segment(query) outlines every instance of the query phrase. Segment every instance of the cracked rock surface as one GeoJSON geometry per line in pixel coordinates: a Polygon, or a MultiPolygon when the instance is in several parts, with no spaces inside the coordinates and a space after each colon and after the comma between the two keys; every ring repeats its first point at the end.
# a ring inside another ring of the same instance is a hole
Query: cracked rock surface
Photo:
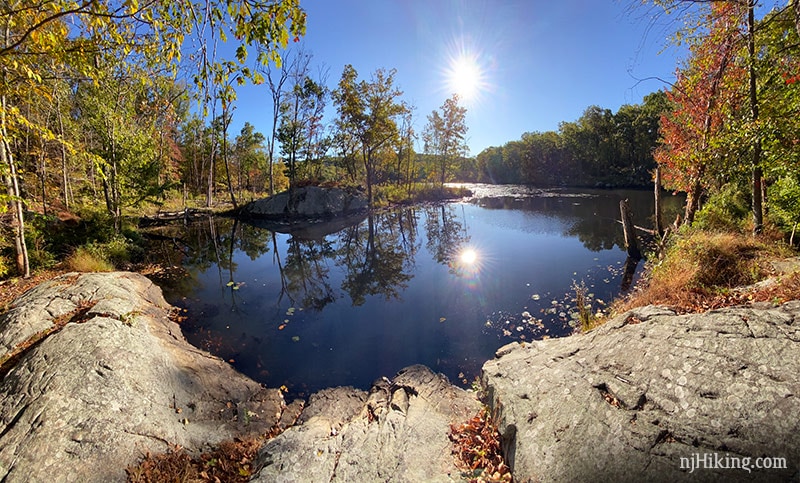
{"type": "Polygon", "coordinates": [[[445,376],[434,373],[425,366],[417,365],[401,370],[395,378],[378,380],[368,392],[347,387],[325,389],[312,396],[297,425],[266,443],[260,453],[259,462],[263,467],[254,480],[261,482],[439,482],[462,481],[461,472],[456,466],[449,437],[450,425],[463,423],[479,410],[480,404],[472,393],[451,385],[445,376]]]}
{"type": "Polygon", "coordinates": [[[238,436],[263,434],[279,421],[285,405],[278,389],[266,389],[237,372],[226,363],[186,343],[177,324],[168,319],[169,307],[158,288],[142,275],[121,272],[60,276],[35,288],[15,301],[12,309],[0,316],[0,360],[16,348],[19,355],[3,365],[0,374],[0,482],[52,481],[104,482],[125,480],[125,468],[137,462],[146,452],[163,452],[177,444],[192,451],[238,436]],[[59,320],[63,328],[48,333],[59,320]]]}
{"type": "Polygon", "coordinates": [[[730,308],[679,317],[666,308],[646,307],[629,312],[586,334],[525,344],[510,344],[498,350],[497,357],[484,365],[482,378],[503,435],[507,459],[517,481],[798,481],[800,476],[800,300],[777,307],[762,305],[756,308],[730,308]],[[785,457],[787,469],[757,469],[756,457],[785,457]],[[718,466],[749,463],[750,471],[718,466]],[[702,466],[689,473],[692,463],[702,466]]]}

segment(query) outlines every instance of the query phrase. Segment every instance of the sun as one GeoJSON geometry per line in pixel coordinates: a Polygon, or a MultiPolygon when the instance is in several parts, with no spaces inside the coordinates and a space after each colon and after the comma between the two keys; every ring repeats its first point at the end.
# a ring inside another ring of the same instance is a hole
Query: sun
{"type": "Polygon", "coordinates": [[[463,101],[468,104],[473,104],[477,102],[482,94],[488,89],[487,70],[481,62],[480,55],[463,46],[454,50],[449,56],[443,73],[445,88],[449,94],[456,94],[463,101]]]}
{"type": "Polygon", "coordinates": [[[482,73],[475,59],[467,56],[463,56],[453,60],[448,71],[448,86],[451,91],[466,101],[471,101],[475,99],[479,93],[482,81],[482,73]]]}

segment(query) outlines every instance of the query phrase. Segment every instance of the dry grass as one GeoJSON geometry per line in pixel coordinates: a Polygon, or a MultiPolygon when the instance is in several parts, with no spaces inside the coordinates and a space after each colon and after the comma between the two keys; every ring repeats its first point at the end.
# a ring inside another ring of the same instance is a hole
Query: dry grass
{"type": "Polygon", "coordinates": [[[110,272],[114,270],[114,266],[107,260],[93,253],[89,250],[83,247],[78,247],[65,261],[65,266],[69,271],[84,272],[110,272]]]}
{"type": "Polygon", "coordinates": [[[254,461],[262,442],[258,438],[222,442],[214,451],[193,457],[179,446],[166,453],[154,455],[147,454],[140,463],[127,469],[127,481],[133,483],[174,482],[178,483],[211,482],[227,482],[236,483],[249,481],[254,472],[254,461]]]}
{"type": "MultiPolygon", "coordinates": [[[[714,233],[695,231],[676,239],[668,249],[665,257],[649,267],[648,278],[630,296],[615,303],[611,311],[616,314],[645,305],[661,305],[670,307],[681,313],[695,312],[760,300],[768,296],[758,293],[760,289],[745,292],[732,289],[757,283],[771,274],[770,261],[794,255],[790,249],[763,237],[759,238],[733,233],[714,233]]],[[[793,277],[786,277],[773,288],[777,299],[795,298],[800,294],[793,287],[795,282],[793,277]]]]}

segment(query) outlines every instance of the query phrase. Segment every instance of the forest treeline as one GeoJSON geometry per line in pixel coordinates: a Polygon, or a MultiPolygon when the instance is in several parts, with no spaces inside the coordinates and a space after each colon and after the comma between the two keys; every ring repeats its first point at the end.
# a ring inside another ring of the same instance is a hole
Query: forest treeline
{"type": "Polygon", "coordinates": [[[462,180],[492,183],[518,183],[545,186],[637,187],[652,186],[652,172],[655,167],[653,152],[658,145],[660,117],[670,108],[666,93],[660,91],[645,96],[642,104],[622,105],[616,113],[598,106],[589,106],[577,121],[560,123],[558,131],[524,133],[519,140],[511,141],[500,147],[491,147],[484,150],[471,160],[465,160],[457,174],[462,180]]]}

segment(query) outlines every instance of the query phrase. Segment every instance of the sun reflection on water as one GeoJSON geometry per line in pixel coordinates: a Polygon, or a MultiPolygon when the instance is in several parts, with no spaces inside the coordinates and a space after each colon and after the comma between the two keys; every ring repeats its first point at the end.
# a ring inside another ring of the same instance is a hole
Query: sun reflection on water
{"type": "Polygon", "coordinates": [[[470,248],[466,248],[460,252],[459,258],[462,263],[466,265],[471,265],[475,264],[478,258],[478,254],[474,249],[470,248]]]}
{"type": "Polygon", "coordinates": [[[469,246],[465,246],[457,251],[450,263],[451,272],[459,277],[467,279],[471,287],[475,288],[475,284],[481,272],[484,268],[485,258],[478,249],[469,246]]]}

